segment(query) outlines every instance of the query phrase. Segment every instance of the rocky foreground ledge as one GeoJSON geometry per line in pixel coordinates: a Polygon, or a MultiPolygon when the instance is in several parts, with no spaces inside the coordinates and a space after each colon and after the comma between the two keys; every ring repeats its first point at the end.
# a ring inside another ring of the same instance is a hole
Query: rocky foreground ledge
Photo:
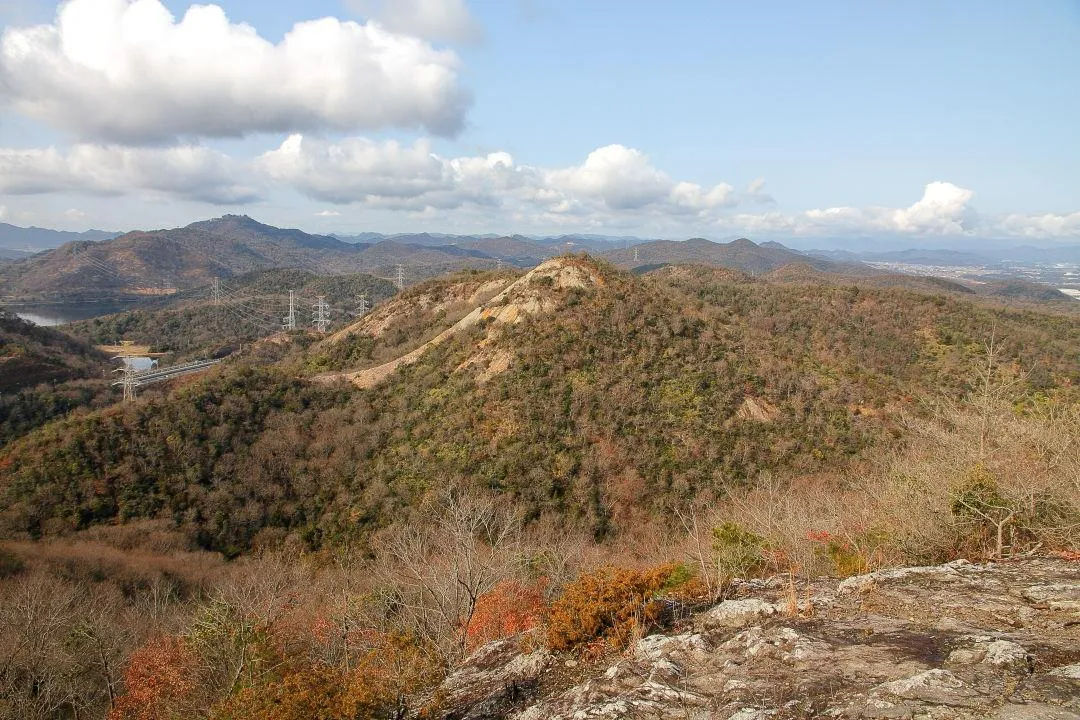
{"type": "Polygon", "coordinates": [[[590,664],[529,647],[528,637],[501,641],[483,647],[442,684],[443,720],[639,718],[693,720],[783,720],[791,718],[884,718],[1050,720],[1080,719],[1080,562],[1052,559],[1027,559],[982,565],[959,561],[944,565],[881,571],[840,581],[821,580],[799,589],[796,609],[787,578],[740,583],[733,598],[689,618],[671,634],[647,636],[621,656],[590,664]]]}

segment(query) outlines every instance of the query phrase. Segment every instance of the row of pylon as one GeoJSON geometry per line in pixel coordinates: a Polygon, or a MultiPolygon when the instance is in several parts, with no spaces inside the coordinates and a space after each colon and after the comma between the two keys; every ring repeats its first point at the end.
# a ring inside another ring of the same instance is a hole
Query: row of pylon
{"type": "MultiPolygon", "coordinates": [[[[329,313],[331,309],[324,296],[317,296],[316,302],[313,306],[313,316],[312,325],[319,333],[325,333],[328,328],[330,321],[329,313]]],[[[282,320],[282,329],[287,330],[295,330],[297,326],[296,299],[294,290],[289,290],[289,308],[288,313],[282,320]]],[[[221,305],[222,295],[220,279],[215,277],[212,281],[211,292],[214,305],[221,305]]],[[[405,287],[405,273],[403,264],[397,264],[394,283],[400,293],[405,287]]],[[[369,311],[367,295],[360,295],[357,315],[362,316],[369,311]]]]}
{"type": "MultiPolygon", "coordinates": [[[[313,306],[313,316],[312,325],[319,333],[325,333],[330,323],[330,306],[326,301],[324,296],[318,296],[313,306]]],[[[297,321],[295,291],[289,290],[289,312],[283,319],[283,329],[287,331],[296,329],[297,321]]],[[[367,294],[362,294],[358,300],[357,316],[363,316],[369,311],[367,294]]]]}

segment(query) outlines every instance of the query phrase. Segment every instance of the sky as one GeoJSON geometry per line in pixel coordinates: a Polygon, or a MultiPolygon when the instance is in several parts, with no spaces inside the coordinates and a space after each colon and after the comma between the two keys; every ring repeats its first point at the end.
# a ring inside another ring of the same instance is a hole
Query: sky
{"type": "Polygon", "coordinates": [[[781,2],[558,0],[226,0],[198,6],[175,0],[0,0],[0,222],[78,230],[170,227],[227,213],[245,213],[265,222],[319,232],[594,233],[672,238],[744,236],[799,245],[968,245],[984,240],[1048,246],[1080,243],[1080,0],[936,0],[781,2]]]}

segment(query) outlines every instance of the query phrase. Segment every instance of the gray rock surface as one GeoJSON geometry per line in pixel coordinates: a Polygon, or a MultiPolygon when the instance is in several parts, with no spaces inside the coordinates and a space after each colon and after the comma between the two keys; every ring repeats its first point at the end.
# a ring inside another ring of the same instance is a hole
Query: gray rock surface
{"type": "Polygon", "coordinates": [[[785,582],[753,582],[737,586],[743,595],[718,604],[667,633],[645,637],[622,654],[570,666],[540,650],[524,651],[517,640],[488,645],[467,661],[444,685],[442,711],[431,716],[449,719],[582,720],[605,718],[652,718],[658,720],[793,720],[797,718],[900,718],[914,720],[1080,720],[1080,570],[1080,563],[1054,559],[1030,559],[982,565],[960,561],[941,566],[880,571],[842,581],[818,580],[798,589],[799,610],[792,613],[785,582]]]}

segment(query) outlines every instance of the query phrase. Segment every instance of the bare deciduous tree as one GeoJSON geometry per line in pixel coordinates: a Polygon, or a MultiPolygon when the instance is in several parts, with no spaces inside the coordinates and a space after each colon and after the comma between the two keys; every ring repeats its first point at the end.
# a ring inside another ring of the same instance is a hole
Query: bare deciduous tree
{"type": "Polygon", "coordinates": [[[518,515],[492,498],[449,489],[441,493],[424,508],[420,518],[395,530],[385,539],[377,571],[385,601],[408,630],[439,650],[445,661],[451,662],[464,656],[466,649],[466,633],[480,596],[489,591],[501,580],[512,575],[520,559],[519,547],[521,523],[518,515]]]}

